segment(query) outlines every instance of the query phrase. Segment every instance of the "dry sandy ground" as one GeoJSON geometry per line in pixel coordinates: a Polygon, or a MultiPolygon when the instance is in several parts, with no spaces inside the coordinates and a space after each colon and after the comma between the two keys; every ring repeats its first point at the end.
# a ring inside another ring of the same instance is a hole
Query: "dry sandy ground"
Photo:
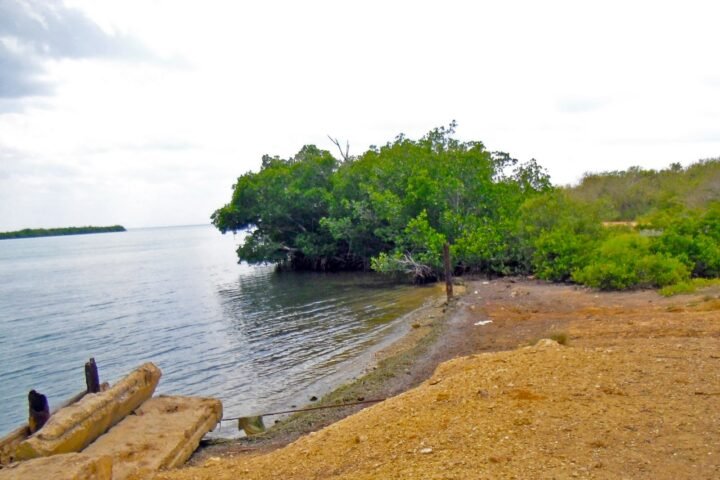
{"type": "Polygon", "coordinates": [[[210,457],[201,465],[159,474],[156,479],[372,479],[593,478],[701,479],[720,478],[720,290],[665,299],[652,292],[600,293],[585,289],[526,281],[501,280],[492,282],[471,282],[455,307],[440,352],[454,351],[465,356],[443,363],[425,382],[410,390],[303,437],[288,446],[266,453],[210,457]],[[567,338],[567,347],[547,340],[528,347],[521,344],[553,335],[567,338]],[[489,319],[493,323],[475,325],[489,319]]]}

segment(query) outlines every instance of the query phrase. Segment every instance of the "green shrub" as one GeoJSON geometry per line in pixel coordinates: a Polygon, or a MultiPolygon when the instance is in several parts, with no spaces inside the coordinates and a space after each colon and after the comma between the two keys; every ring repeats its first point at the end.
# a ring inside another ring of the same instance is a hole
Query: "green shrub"
{"type": "Polygon", "coordinates": [[[659,212],[649,219],[650,227],[662,229],[662,234],[658,237],[653,250],[682,260],[689,268],[695,277],[720,277],[720,205],[714,203],[706,211],[682,210],[673,210],[671,215],[664,212],[659,212]]]}
{"type": "Polygon", "coordinates": [[[716,285],[720,285],[720,279],[693,278],[689,280],[663,287],[659,292],[662,295],[667,297],[680,294],[685,294],[694,293],[696,290],[716,285]]]}
{"type": "Polygon", "coordinates": [[[542,233],[534,243],[533,262],[537,276],[543,279],[554,281],[566,281],[571,279],[573,272],[585,266],[588,259],[588,252],[592,250],[593,244],[592,240],[585,235],[581,235],[562,228],[542,233]]]}
{"type": "Polygon", "coordinates": [[[651,252],[651,240],[634,233],[620,235],[607,239],[595,253],[588,265],[576,271],[573,276],[574,280],[589,286],[606,290],[621,290],[637,287],[662,287],[687,280],[689,276],[689,269],[682,261],[664,254],[651,252]]]}
{"type": "Polygon", "coordinates": [[[657,287],[663,287],[684,281],[688,279],[690,275],[689,269],[678,259],[660,254],[653,254],[638,258],[636,266],[638,273],[638,286],[657,287]]]}
{"type": "Polygon", "coordinates": [[[590,254],[608,233],[602,227],[595,207],[571,199],[566,192],[552,191],[528,200],[522,205],[520,218],[521,244],[524,244],[527,255],[531,260],[533,270],[539,278],[555,281],[566,281],[571,279],[574,272],[587,265],[590,254]]]}

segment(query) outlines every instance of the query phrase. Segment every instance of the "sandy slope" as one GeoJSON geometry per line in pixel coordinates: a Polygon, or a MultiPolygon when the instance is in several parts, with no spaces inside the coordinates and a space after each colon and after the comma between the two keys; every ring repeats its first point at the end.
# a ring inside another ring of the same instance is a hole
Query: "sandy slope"
{"type": "Polygon", "coordinates": [[[478,353],[446,362],[422,385],[307,436],[282,449],[262,455],[209,458],[203,465],[161,474],[157,479],[188,479],[443,478],[720,478],[720,302],[718,292],[664,299],[651,292],[624,294],[600,294],[582,289],[531,282],[473,282],[457,307],[456,320],[463,334],[457,350],[464,353],[508,346],[529,332],[541,337],[560,332],[569,335],[569,347],[543,341],[534,346],[494,353],[478,353]],[[493,319],[493,324],[474,326],[479,320],[493,319]]]}

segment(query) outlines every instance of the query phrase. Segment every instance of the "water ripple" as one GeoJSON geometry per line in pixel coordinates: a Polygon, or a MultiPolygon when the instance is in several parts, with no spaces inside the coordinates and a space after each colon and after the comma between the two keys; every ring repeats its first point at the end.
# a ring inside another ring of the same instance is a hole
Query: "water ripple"
{"type": "Polygon", "coordinates": [[[25,420],[27,390],[35,388],[48,395],[53,406],[84,387],[83,363],[91,356],[97,359],[102,380],[114,381],[144,361],[153,361],[164,371],[158,393],[209,395],[221,398],[227,415],[242,415],[304,403],[312,395],[320,395],[335,382],[354,374],[370,350],[382,343],[395,319],[424,301],[427,291],[389,285],[370,275],[275,274],[272,267],[251,267],[237,264],[234,254],[236,238],[221,235],[209,226],[132,230],[125,233],[0,241],[0,404],[0,434],[25,420]]]}

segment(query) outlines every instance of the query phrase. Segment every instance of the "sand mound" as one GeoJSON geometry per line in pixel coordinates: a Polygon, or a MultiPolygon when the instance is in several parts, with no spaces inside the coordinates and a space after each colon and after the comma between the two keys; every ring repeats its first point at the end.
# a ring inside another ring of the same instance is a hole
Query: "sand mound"
{"type": "Polygon", "coordinates": [[[708,478],[720,474],[720,379],[717,372],[718,360],[709,353],[718,351],[717,339],[699,339],[683,344],[661,341],[629,350],[571,348],[549,341],[514,351],[463,357],[441,365],[431,379],[417,388],[361,412],[270,454],[252,458],[212,459],[203,466],[160,475],[162,479],[215,479],[248,478],[258,479],[369,478],[550,478],[579,477],[708,478]]]}

